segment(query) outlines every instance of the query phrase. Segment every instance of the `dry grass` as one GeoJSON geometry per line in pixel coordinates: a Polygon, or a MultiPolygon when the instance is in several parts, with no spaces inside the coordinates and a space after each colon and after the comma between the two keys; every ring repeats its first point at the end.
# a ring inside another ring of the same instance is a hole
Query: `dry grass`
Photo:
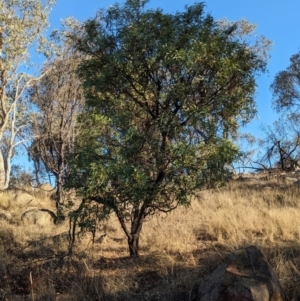
{"type": "MultiPolygon", "coordinates": [[[[233,250],[250,245],[255,245],[262,249],[277,274],[288,300],[300,300],[300,206],[299,197],[300,189],[287,183],[275,181],[252,180],[236,181],[217,191],[204,191],[194,198],[189,208],[180,208],[167,215],[161,214],[153,217],[145,223],[141,236],[141,257],[134,261],[128,257],[127,242],[114,215],[99,231],[94,245],[90,235],[86,234],[78,240],[73,257],[63,257],[67,249],[67,234],[67,224],[50,228],[25,228],[21,223],[8,223],[2,220],[0,231],[0,273],[5,276],[0,285],[0,300],[7,300],[55,300],[61,301],[120,300],[187,300],[195,283],[199,283],[209,273],[233,250]]],[[[12,210],[9,193],[1,193],[0,210],[12,210]]],[[[45,198],[43,202],[51,202],[45,198]]]]}

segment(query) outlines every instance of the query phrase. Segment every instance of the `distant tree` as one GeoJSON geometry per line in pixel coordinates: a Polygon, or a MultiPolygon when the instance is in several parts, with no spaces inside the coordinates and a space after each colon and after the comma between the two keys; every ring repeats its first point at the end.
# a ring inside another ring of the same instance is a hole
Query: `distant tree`
{"type": "Polygon", "coordinates": [[[300,52],[290,57],[290,64],[285,71],[280,71],[276,76],[271,86],[271,90],[273,93],[273,105],[277,112],[282,112],[285,110],[293,110],[294,112],[299,114],[300,100],[300,52]]]}
{"type": "Polygon", "coordinates": [[[22,142],[19,138],[21,134],[26,128],[30,117],[28,113],[26,98],[23,94],[29,86],[33,84],[36,79],[31,75],[20,72],[21,68],[25,69],[26,65],[30,63],[29,56],[30,47],[34,46],[39,39],[43,37],[43,30],[48,24],[48,16],[53,0],[44,1],[32,0],[1,0],[0,3],[0,140],[1,144],[0,151],[0,190],[7,188],[9,184],[11,165],[11,159],[14,155],[15,149],[22,142]]]}
{"type": "Polygon", "coordinates": [[[274,158],[274,156],[277,158],[279,167],[283,170],[286,169],[286,166],[295,167],[296,162],[300,159],[300,110],[299,112],[300,104],[300,52],[291,56],[290,60],[290,64],[284,71],[280,71],[276,76],[271,86],[271,90],[273,94],[273,106],[278,113],[282,113],[283,115],[279,120],[275,122],[273,127],[268,127],[266,131],[267,136],[264,142],[269,145],[268,147],[269,151],[264,155],[267,157],[274,158]]]}
{"type": "Polygon", "coordinates": [[[298,167],[298,162],[300,159],[300,131],[299,114],[289,114],[286,116],[282,116],[279,121],[274,122],[272,126],[268,126],[263,128],[263,132],[265,133],[265,137],[260,139],[260,151],[258,155],[259,159],[255,162],[265,169],[274,168],[278,168],[283,171],[287,171],[294,170],[298,167]]]}
{"type": "Polygon", "coordinates": [[[31,159],[33,159],[38,170],[45,170],[55,176],[56,196],[56,202],[58,221],[63,214],[63,209],[64,197],[63,184],[69,172],[68,165],[66,159],[68,154],[73,150],[75,139],[78,133],[77,121],[77,117],[83,105],[84,100],[81,85],[76,72],[81,57],[69,46],[65,46],[61,53],[56,57],[45,64],[42,71],[45,75],[38,83],[31,88],[30,95],[31,102],[35,105],[37,109],[36,118],[32,119],[32,128],[34,139],[28,150],[31,159]]]}
{"type": "Polygon", "coordinates": [[[204,14],[204,5],[200,3],[185,8],[184,12],[166,14],[159,10],[145,10],[145,1],[129,0],[122,6],[117,4],[99,12],[97,16],[84,24],[84,34],[79,37],[74,35],[78,48],[87,58],[80,65],[79,74],[83,81],[86,99],[86,109],[79,119],[84,128],[77,141],[79,146],[70,161],[71,171],[67,186],[75,189],[83,198],[82,206],[72,215],[75,221],[96,202],[102,207],[102,214],[115,213],[128,240],[130,256],[135,257],[139,256],[139,238],[145,218],[159,212],[169,212],[181,205],[189,205],[192,194],[198,190],[223,184],[227,167],[237,157],[238,149],[230,139],[238,130],[239,124],[248,122],[256,112],[254,99],[255,85],[255,76],[264,70],[266,62],[251,45],[234,35],[240,28],[238,24],[222,24],[215,22],[211,16],[204,14]]]}
{"type": "Polygon", "coordinates": [[[26,171],[18,165],[12,165],[11,172],[10,183],[10,187],[16,188],[23,188],[28,189],[29,187],[34,188],[34,175],[31,173],[27,171],[26,171]]]}

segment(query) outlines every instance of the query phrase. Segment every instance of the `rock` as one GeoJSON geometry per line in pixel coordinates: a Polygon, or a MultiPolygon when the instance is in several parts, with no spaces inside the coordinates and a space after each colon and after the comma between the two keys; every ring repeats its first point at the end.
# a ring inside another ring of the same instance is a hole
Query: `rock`
{"type": "Polygon", "coordinates": [[[51,211],[47,209],[29,208],[21,215],[21,219],[24,223],[29,224],[35,224],[41,226],[45,226],[53,224],[57,223],[56,222],[56,215],[51,211]]]}
{"type": "Polygon", "coordinates": [[[56,189],[49,184],[45,183],[46,184],[42,184],[39,186],[39,190],[40,189],[47,192],[51,193],[56,189]]]}
{"type": "Polygon", "coordinates": [[[20,191],[18,191],[15,196],[14,198],[14,202],[17,208],[22,209],[20,210],[21,212],[28,211],[29,206],[30,207],[37,208],[46,208],[47,210],[54,211],[56,210],[55,206],[55,202],[52,201],[48,198],[40,198],[39,195],[34,195],[36,196],[31,195],[28,193],[20,191]]]}
{"type": "Polygon", "coordinates": [[[51,198],[51,197],[55,196],[56,191],[55,187],[54,189],[50,184],[42,184],[37,188],[35,190],[35,196],[41,199],[51,198]]]}
{"type": "Polygon", "coordinates": [[[194,288],[191,300],[196,301],[280,301],[284,300],[281,288],[277,278],[271,267],[260,250],[258,250],[255,246],[251,246],[244,249],[239,250],[229,255],[226,261],[210,274],[199,287],[194,288]]]}
{"type": "Polygon", "coordinates": [[[18,191],[15,196],[14,199],[14,201],[22,206],[25,205],[32,205],[32,204],[34,201],[34,197],[28,193],[20,191],[18,191]]]}

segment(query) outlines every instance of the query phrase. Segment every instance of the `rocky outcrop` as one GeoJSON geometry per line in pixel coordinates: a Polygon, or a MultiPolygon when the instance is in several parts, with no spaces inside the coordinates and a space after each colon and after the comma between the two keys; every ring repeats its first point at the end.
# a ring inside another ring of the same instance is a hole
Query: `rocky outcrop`
{"type": "Polygon", "coordinates": [[[55,197],[56,191],[55,187],[54,189],[50,184],[42,184],[36,189],[35,193],[39,198],[43,199],[47,198],[51,198],[55,197]]]}
{"type": "Polygon", "coordinates": [[[239,250],[228,256],[227,260],[209,275],[200,286],[194,289],[191,300],[196,301],[282,301],[284,300],[279,282],[274,272],[262,253],[261,251],[254,246],[247,247],[249,248],[239,250]]]}
{"type": "Polygon", "coordinates": [[[27,208],[30,207],[44,208],[51,211],[56,211],[55,202],[48,197],[44,196],[45,192],[43,191],[34,192],[34,195],[31,194],[23,191],[24,190],[16,190],[15,194],[12,201],[11,200],[12,205],[19,209],[20,209],[21,212],[27,211],[27,208]]]}
{"type": "Polygon", "coordinates": [[[33,224],[41,226],[47,226],[52,224],[52,225],[56,223],[56,215],[51,211],[47,209],[29,208],[21,215],[21,220],[26,224],[33,224]]]}
{"type": "Polygon", "coordinates": [[[15,196],[14,198],[14,202],[18,204],[20,206],[26,206],[31,205],[33,204],[35,200],[33,196],[30,194],[22,191],[18,191],[15,196]]]}

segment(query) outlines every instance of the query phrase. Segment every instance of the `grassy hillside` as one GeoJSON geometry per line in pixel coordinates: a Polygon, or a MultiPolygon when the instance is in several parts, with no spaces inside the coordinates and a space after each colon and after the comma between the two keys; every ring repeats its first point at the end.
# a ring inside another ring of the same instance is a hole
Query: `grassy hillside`
{"type": "MultiPolygon", "coordinates": [[[[2,220],[0,230],[0,275],[4,275],[4,279],[0,280],[0,300],[69,300],[79,301],[96,300],[188,300],[194,285],[200,282],[208,274],[233,250],[250,245],[255,245],[262,249],[277,275],[288,300],[300,300],[300,188],[292,184],[297,180],[295,174],[292,178],[265,180],[252,177],[241,180],[235,180],[220,190],[199,192],[189,208],[180,208],[168,215],[162,214],[151,218],[144,225],[141,236],[141,257],[135,261],[128,258],[127,242],[114,215],[98,228],[94,244],[90,233],[79,235],[72,258],[65,256],[68,245],[68,222],[60,226],[48,225],[42,226],[24,225],[20,218],[23,209],[16,205],[14,192],[2,192],[0,196],[0,212],[10,212],[10,221],[2,220]]],[[[42,207],[54,205],[47,195],[36,195],[42,207]]]]}

